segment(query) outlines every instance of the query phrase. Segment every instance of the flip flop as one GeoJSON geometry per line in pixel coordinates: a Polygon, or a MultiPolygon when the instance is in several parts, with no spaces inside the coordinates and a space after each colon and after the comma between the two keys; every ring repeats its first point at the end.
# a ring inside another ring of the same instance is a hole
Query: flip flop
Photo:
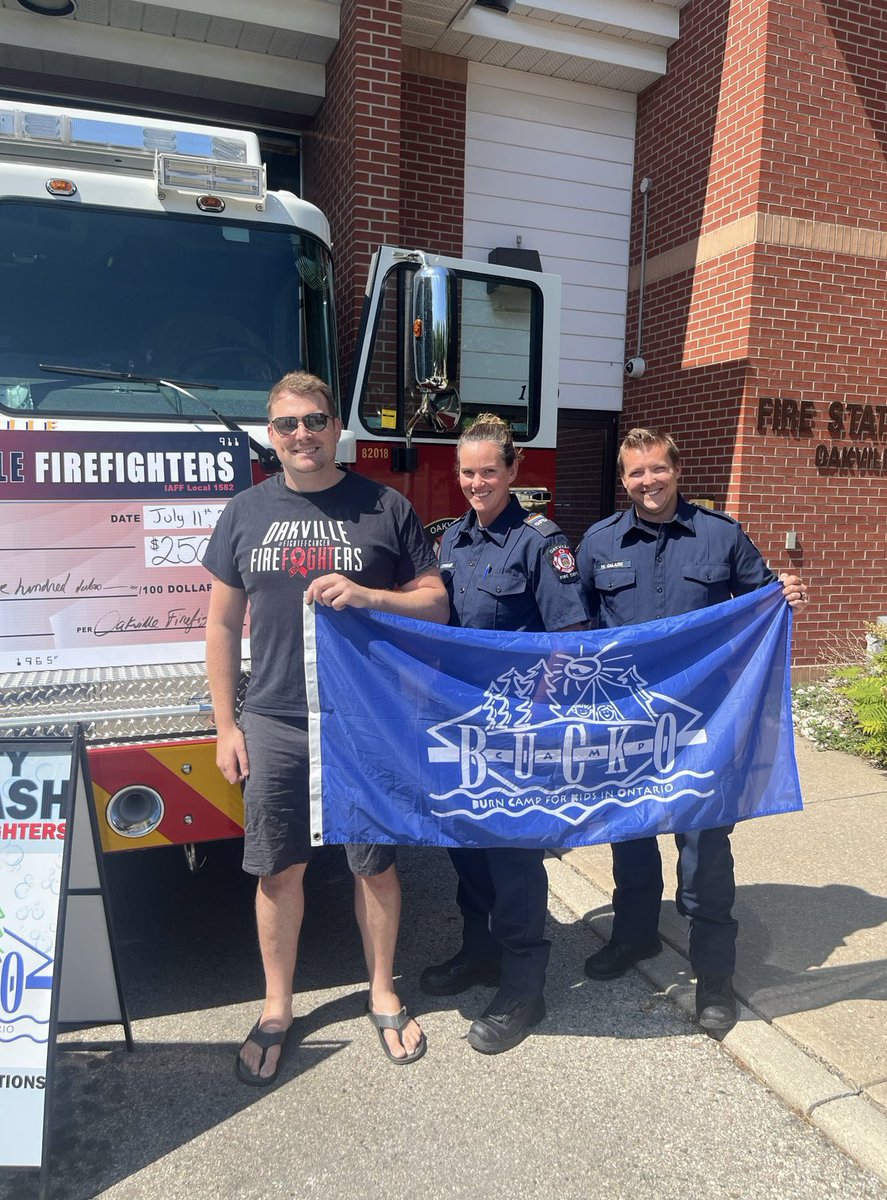
{"type": "Polygon", "coordinates": [[[240,1047],[241,1051],[248,1042],[252,1042],[263,1050],[259,1065],[259,1071],[264,1066],[268,1050],[274,1046],[281,1046],[281,1052],[274,1072],[268,1076],[261,1076],[248,1070],[238,1052],[235,1067],[237,1077],[243,1083],[251,1086],[264,1087],[273,1083],[277,1076],[284,1054],[284,1049],[291,1025],[283,1030],[270,1031],[262,1029],[258,1020],[240,1047]]]}
{"type": "Polygon", "coordinates": [[[397,1014],[376,1014],[371,1011],[368,1000],[366,1014],[377,1030],[382,1046],[389,1060],[396,1065],[407,1065],[416,1061],[426,1053],[427,1043],[424,1031],[418,1045],[414,1051],[402,1057],[394,1055],[389,1047],[384,1035],[385,1029],[391,1029],[397,1031],[398,1039],[403,1047],[402,1031],[412,1018],[405,1005],[397,1014]]]}

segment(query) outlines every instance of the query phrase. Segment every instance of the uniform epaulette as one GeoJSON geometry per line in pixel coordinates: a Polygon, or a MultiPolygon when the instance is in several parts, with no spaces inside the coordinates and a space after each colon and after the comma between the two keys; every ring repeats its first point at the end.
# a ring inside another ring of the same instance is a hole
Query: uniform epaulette
{"type": "Polygon", "coordinates": [[[716,509],[711,509],[706,506],[698,505],[691,506],[709,516],[719,519],[728,523],[739,524],[738,520],[727,513],[716,509]]]}
{"type": "Polygon", "coordinates": [[[544,537],[548,537],[554,535],[562,533],[560,527],[553,521],[541,513],[533,513],[524,518],[523,524],[535,530],[544,537]]]}
{"type": "Polygon", "coordinates": [[[586,532],[590,533],[597,530],[611,526],[621,520],[625,515],[625,511],[617,511],[609,516],[598,521],[592,524],[586,532]]]}

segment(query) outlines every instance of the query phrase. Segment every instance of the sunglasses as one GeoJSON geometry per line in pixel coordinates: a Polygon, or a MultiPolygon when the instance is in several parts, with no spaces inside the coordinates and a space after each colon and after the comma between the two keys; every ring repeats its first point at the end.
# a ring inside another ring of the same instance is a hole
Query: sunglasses
{"type": "Polygon", "coordinates": [[[333,418],[327,413],[318,411],[307,414],[303,417],[289,416],[281,416],[270,420],[269,424],[281,436],[290,435],[296,432],[299,425],[303,424],[308,432],[321,432],[325,430],[328,424],[333,418]]]}

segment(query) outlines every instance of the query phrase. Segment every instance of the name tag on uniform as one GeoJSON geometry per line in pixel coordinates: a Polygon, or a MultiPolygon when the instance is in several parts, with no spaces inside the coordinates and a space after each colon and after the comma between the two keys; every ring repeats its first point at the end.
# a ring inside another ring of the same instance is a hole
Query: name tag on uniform
{"type": "Polygon", "coordinates": [[[595,569],[597,571],[601,571],[610,569],[627,568],[631,566],[631,560],[619,560],[611,562],[598,564],[595,569]]]}

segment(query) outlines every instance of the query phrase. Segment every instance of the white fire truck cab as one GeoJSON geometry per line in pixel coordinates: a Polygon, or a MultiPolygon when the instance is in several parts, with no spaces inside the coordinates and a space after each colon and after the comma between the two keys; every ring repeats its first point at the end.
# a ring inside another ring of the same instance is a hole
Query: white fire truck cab
{"type": "MultiPolygon", "coordinates": [[[[0,101],[0,467],[4,531],[0,560],[0,739],[68,734],[75,723],[83,725],[105,849],[196,843],[241,833],[241,794],[217,773],[203,661],[208,581],[199,561],[226,495],[275,469],[266,436],[266,400],[271,385],[290,370],[307,370],[338,386],[333,274],[328,221],[317,208],[287,192],[268,191],[257,137],[249,132],[120,114],[0,101]]],[[[508,417],[528,451],[521,482],[540,505],[551,497],[556,432],[559,280],[538,271],[438,257],[388,246],[375,257],[352,391],[343,404],[342,460],[408,494],[433,533],[463,509],[452,468],[454,439],[471,416],[490,407],[508,417]]]]}

